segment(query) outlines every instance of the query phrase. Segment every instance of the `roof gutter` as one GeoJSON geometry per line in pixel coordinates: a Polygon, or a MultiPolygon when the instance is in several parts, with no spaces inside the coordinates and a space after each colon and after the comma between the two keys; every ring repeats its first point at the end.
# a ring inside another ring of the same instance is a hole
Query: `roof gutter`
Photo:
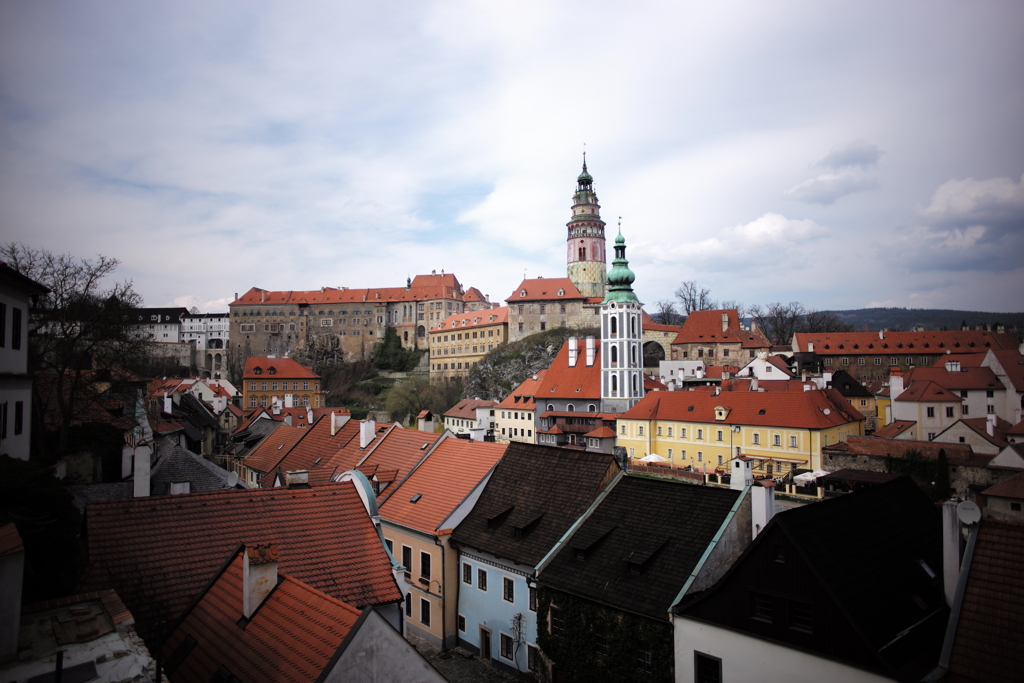
{"type": "Polygon", "coordinates": [[[701,571],[712,553],[737,514],[740,506],[749,493],[751,487],[747,485],[737,499],[720,526],[716,534],[708,545],[700,559],[694,567],[679,593],[669,607],[670,620],[674,608],[679,605],[701,571]]]}
{"type": "Polygon", "coordinates": [[[538,574],[551,560],[561,547],[578,529],[582,524],[593,512],[604,499],[613,487],[626,475],[621,469],[599,494],[587,509],[570,527],[537,565],[535,572],[538,574]]]}

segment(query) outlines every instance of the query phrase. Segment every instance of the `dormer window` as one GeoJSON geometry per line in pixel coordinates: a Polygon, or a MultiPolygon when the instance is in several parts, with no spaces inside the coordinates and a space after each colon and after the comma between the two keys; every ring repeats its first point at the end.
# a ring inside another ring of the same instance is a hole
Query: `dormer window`
{"type": "Polygon", "coordinates": [[[268,369],[268,374],[273,375],[277,374],[276,373],[276,368],[272,367],[268,369]]]}
{"type": "Polygon", "coordinates": [[[557,296],[562,297],[560,296],[564,296],[565,291],[563,290],[565,289],[560,288],[557,292],[557,296]]]}
{"type": "Polygon", "coordinates": [[[254,367],[253,373],[256,375],[261,375],[262,373],[262,368],[258,367],[256,367],[255,369],[254,367]]]}
{"type": "Polygon", "coordinates": [[[520,291],[520,296],[521,298],[525,298],[527,294],[526,290],[524,289],[520,291]]]}

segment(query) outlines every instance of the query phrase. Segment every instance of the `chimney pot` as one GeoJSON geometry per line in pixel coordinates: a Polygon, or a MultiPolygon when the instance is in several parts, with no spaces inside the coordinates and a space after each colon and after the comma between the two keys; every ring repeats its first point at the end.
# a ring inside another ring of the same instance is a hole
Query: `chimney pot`
{"type": "Polygon", "coordinates": [[[276,545],[271,544],[246,545],[243,557],[243,615],[247,618],[251,618],[259,606],[277,584],[278,554],[276,545]]]}
{"type": "Polygon", "coordinates": [[[373,439],[375,435],[376,429],[375,421],[371,420],[365,420],[360,423],[360,449],[364,449],[373,439]]]}

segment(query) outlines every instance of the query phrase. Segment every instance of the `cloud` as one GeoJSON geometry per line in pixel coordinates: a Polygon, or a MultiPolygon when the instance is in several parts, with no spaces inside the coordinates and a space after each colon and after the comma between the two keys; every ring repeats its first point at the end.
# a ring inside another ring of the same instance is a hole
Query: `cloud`
{"type": "Polygon", "coordinates": [[[877,167],[880,157],[885,152],[875,144],[869,143],[862,139],[858,139],[847,143],[833,147],[829,153],[814,165],[818,167],[836,170],[854,167],[864,169],[877,167]]]}
{"type": "Polygon", "coordinates": [[[791,188],[784,193],[784,197],[811,204],[832,205],[841,197],[851,194],[878,188],[880,184],[876,177],[869,172],[877,167],[879,159],[884,152],[876,145],[862,139],[858,139],[840,145],[834,146],[827,155],[812,166],[825,171],[791,188]]]}
{"type": "Polygon", "coordinates": [[[858,170],[848,170],[837,174],[827,173],[805,181],[786,191],[784,196],[806,203],[828,205],[834,204],[840,197],[854,193],[878,188],[880,185],[877,179],[858,170]]]}
{"type": "Polygon", "coordinates": [[[1007,231],[1021,231],[1024,227],[1024,175],[1019,182],[1007,177],[1001,177],[978,181],[971,178],[963,180],[950,180],[937,187],[928,205],[919,213],[930,226],[962,230],[966,228],[983,225],[995,234],[1001,234],[1007,231]]]}

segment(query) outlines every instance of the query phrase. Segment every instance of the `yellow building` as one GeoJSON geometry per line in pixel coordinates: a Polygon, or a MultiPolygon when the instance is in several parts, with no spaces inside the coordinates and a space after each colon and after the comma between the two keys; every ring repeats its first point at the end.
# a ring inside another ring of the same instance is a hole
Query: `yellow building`
{"type": "Polygon", "coordinates": [[[709,391],[659,391],[650,393],[617,420],[617,446],[624,447],[632,462],[654,453],[668,460],[664,465],[701,472],[728,472],[730,459],[740,455],[753,458],[755,475],[777,476],[798,468],[816,470],[821,469],[821,448],[864,433],[864,418],[834,389],[819,390],[766,392],[728,391],[717,394],[709,391]]]}
{"type": "Polygon", "coordinates": [[[536,403],[536,394],[547,370],[541,370],[514,389],[505,399],[495,406],[495,427],[494,432],[495,440],[500,443],[522,442],[527,443],[538,443],[535,431],[536,403]]]}
{"type": "Polygon", "coordinates": [[[508,341],[508,307],[487,310],[473,311],[451,315],[430,327],[429,334],[430,378],[437,379],[467,376],[471,368],[497,346],[508,341]]]}
{"type": "Polygon", "coordinates": [[[320,376],[313,373],[311,369],[289,358],[261,357],[248,357],[245,363],[242,386],[243,398],[243,409],[247,411],[261,407],[270,407],[277,403],[283,407],[323,407],[326,399],[320,389],[320,376]]]}

